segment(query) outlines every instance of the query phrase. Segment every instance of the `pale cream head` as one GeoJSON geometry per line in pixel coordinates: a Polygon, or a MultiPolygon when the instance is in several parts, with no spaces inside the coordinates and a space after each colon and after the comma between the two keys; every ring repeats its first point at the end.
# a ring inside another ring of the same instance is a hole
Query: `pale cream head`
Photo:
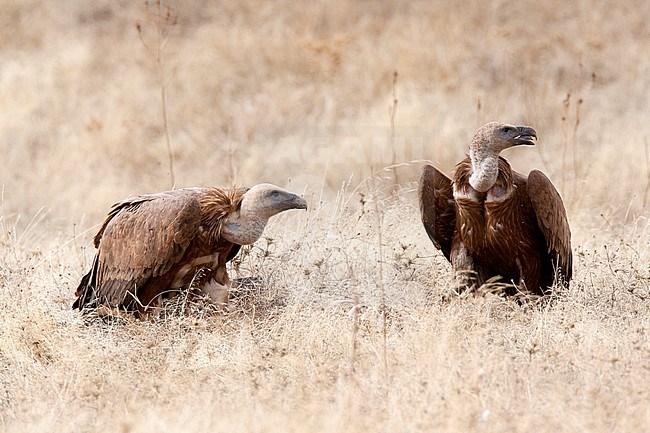
{"type": "Polygon", "coordinates": [[[307,209],[307,203],[305,199],[274,185],[265,183],[256,185],[249,189],[243,196],[240,208],[237,212],[227,217],[223,225],[222,236],[229,241],[241,245],[252,244],[261,236],[269,218],[281,212],[292,209],[307,209]]]}
{"type": "Polygon", "coordinates": [[[488,191],[495,184],[498,174],[498,160],[500,152],[504,149],[518,145],[534,145],[537,137],[536,131],[532,128],[527,126],[517,126],[506,124],[499,122],[489,122],[481,127],[474,136],[470,145],[470,156],[473,171],[469,181],[471,186],[476,190],[482,192],[488,191]]]}
{"type": "Polygon", "coordinates": [[[504,149],[518,145],[534,145],[537,137],[537,133],[532,127],[524,126],[516,126],[498,122],[489,122],[478,129],[473,138],[470,147],[470,152],[475,151],[486,151],[498,154],[504,149]]]}

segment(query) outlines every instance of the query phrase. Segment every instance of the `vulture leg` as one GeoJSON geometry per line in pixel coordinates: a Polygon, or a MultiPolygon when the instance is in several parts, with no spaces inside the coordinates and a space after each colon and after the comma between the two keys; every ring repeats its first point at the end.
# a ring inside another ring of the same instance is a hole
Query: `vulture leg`
{"type": "Polygon", "coordinates": [[[216,280],[212,279],[204,285],[201,290],[207,295],[211,302],[213,302],[215,305],[227,307],[228,303],[228,293],[229,285],[223,285],[219,283],[216,280]]]}
{"type": "Polygon", "coordinates": [[[215,274],[201,289],[202,292],[207,295],[210,300],[216,305],[225,309],[227,309],[229,296],[228,293],[230,287],[230,283],[225,266],[219,268],[215,274]]]}
{"type": "Polygon", "coordinates": [[[466,290],[474,290],[478,285],[478,275],[474,260],[464,244],[461,241],[461,243],[454,245],[451,256],[451,260],[454,272],[455,290],[459,295],[466,290]]]}

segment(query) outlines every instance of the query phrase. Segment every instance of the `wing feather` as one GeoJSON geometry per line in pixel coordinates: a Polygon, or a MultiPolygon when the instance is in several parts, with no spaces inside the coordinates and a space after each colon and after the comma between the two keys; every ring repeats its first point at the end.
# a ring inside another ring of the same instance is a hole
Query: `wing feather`
{"type": "Polygon", "coordinates": [[[431,165],[426,165],[421,169],[418,189],[419,203],[422,221],[426,231],[430,239],[436,248],[442,251],[446,258],[450,260],[451,247],[455,229],[455,205],[453,194],[452,183],[450,179],[431,165]]]}
{"type": "Polygon", "coordinates": [[[126,200],[114,206],[95,239],[99,246],[96,296],[113,305],[119,305],[126,299],[129,292],[133,293],[144,287],[149,279],[166,273],[181,260],[190,243],[197,235],[201,222],[200,189],[185,189],[143,196],[126,200]]]}
{"type": "Polygon", "coordinates": [[[540,170],[532,170],[528,177],[527,184],[528,194],[535,212],[538,224],[546,240],[548,251],[557,261],[566,282],[570,281],[572,274],[571,234],[565,208],[560,195],[550,180],[540,170]]]}

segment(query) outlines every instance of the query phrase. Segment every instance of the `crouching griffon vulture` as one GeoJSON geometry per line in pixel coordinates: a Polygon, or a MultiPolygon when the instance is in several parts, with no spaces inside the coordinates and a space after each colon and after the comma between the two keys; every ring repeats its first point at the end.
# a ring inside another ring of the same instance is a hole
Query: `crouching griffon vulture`
{"type": "Polygon", "coordinates": [[[240,246],[254,243],[261,236],[270,217],[290,209],[307,209],[305,199],[271,184],[260,184],[250,188],[187,188],[129,198],[114,205],[94,239],[94,245],[98,250],[90,270],[82,279],[75,293],[78,297],[72,307],[80,309],[102,306],[141,313],[158,304],[161,294],[191,286],[200,288],[214,303],[227,304],[229,281],[225,265],[238,253],[240,246]]]}
{"type": "Polygon", "coordinates": [[[530,127],[491,122],[481,127],[472,139],[467,157],[458,163],[452,180],[430,165],[425,165],[421,170],[418,190],[421,215],[426,232],[433,243],[452,264],[458,290],[480,286],[489,280],[511,284],[522,292],[541,295],[547,294],[554,283],[567,287],[572,275],[572,257],[569,225],[561,197],[549,179],[540,171],[534,170],[527,176],[514,171],[506,160],[498,154],[503,150],[516,145],[535,145],[536,131],[530,127]]]}

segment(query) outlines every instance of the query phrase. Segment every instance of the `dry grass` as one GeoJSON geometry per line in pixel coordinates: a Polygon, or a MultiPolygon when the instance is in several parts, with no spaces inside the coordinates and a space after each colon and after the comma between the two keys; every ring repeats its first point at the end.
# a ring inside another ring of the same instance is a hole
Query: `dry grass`
{"type": "Polygon", "coordinates": [[[0,16],[0,338],[0,430],[5,431],[461,431],[636,432],[650,430],[650,216],[643,204],[650,173],[643,147],[650,135],[650,73],[649,2],[482,2],[453,7],[446,2],[342,2],[309,3],[236,1],[170,2],[179,17],[165,51],[166,96],[176,184],[181,186],[270,181],[307,193],[313,210],[283,214],[273,221],[265,238],[244,252],[232,268],[232,276],[256,278],[233,294],[233,311],[225,316],[184,303],[158,321],[89,322],[70,309],[73,291],[92,257],[90,238],[110,204],[128,195],[168,188],[170,179],[165,132],[160,111],[161,84],[155,60],[143,48],[134,22],[143,21],[143,38],[150,38],[142,4],[131,2],[36,2],[7,0],[0,16]],[[492,119],[533,125],[540,134],[539,147],[511,150],[506,156],[522,171],[540,167],[556,182],[567,202],[574,235],[575,279],[570,289],[549,301],[518,304],[491,294],[449,300],[450,268],[421,230],[413,187],[420,160],[431,160],[449,173],[477,125],[492,119]],[[392,120],[393,72],[398,71],[399,108],[392,120]],[[398,175],[384,169],[369,183],[370,168],[379,169],[398,161],[398,175]],[[386,299],[386,335],[382,318],[382,286],[386,299]]]}

